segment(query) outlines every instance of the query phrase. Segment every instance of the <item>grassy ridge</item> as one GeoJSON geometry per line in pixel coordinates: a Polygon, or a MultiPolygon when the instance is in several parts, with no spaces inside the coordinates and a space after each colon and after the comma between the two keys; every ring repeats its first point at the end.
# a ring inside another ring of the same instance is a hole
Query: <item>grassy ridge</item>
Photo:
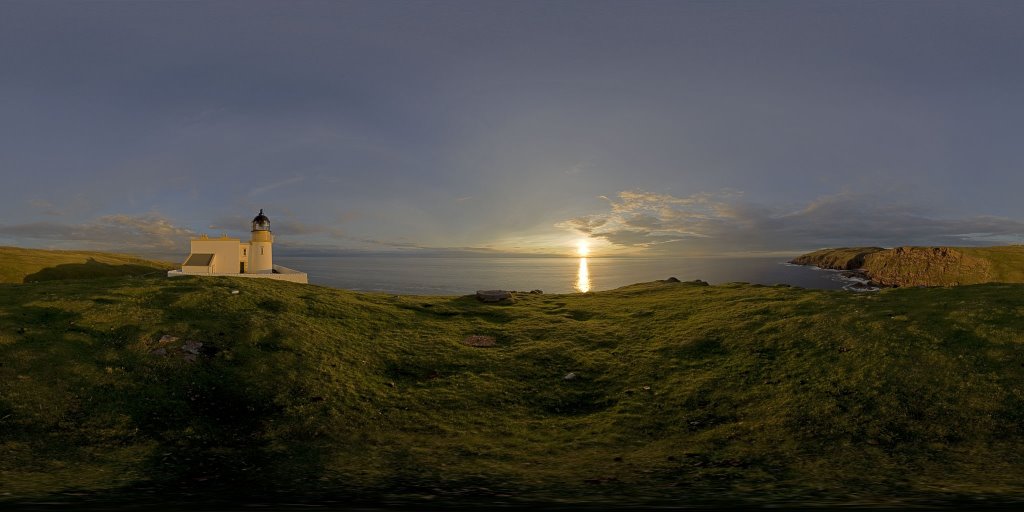
{"type": "Polygon", "coordinates": [[[976,284],[992,282],[1009,283],[1024,283],[1024,245],[995,247],[899,247],[891,249],[872,248],[845,248],[820,250],[800,256],[791,262],[798,264],[813,265],[822,268],[844,270],[862,270],[876,283],[886,286],[946,286],[976,284]]]}
{"type": "Polygon", "coordinates": [[[127,255],[88,251],[69,251],[30,249],[13,247],[0,247],[0,283],[16,283],[42,281],[137,275],[169,270],[175,267],[173,263],[149,260],[127,255]]]}
{"type": "Polygon", "coordinates": [[[0,285],[0,500],[184,497],[349,497],[415,504],[451,500],[693,504],[703,502],[883,504],[964,498],[1020,499],[1024,493],[1024,285],[989,285],[940,289],[896,289],[868,295],[734,284],[721,286],[655,282],[583,295],[521,295],[513,305],[485,305],[467,297],[406,297],[358,293],[282,282],[223,278],[134,279],[0,285]],[[460,342],[469,335],[493,336],[498,346],[476,349],[460,342]],[[188,339],[203,342],[193,363],[181,346],[188,339]],[[175,343],[153,343],[166,334],[180,338],[175,343]]]}

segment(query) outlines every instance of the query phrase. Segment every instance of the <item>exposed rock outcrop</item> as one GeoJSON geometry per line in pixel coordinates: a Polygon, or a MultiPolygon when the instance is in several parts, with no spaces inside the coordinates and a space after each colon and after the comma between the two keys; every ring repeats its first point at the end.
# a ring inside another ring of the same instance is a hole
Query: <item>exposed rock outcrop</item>
{"type": "Polygon", "coordinates": [[[887,250],[880,247],[857,247],[851,248],[825,249],[802,255],[790,261],[794,264],[816,266],[823,269],[840,270],[857,270],[862,268],[868,255],[887,250]]]}
{"type": "Polygon", "coordinates": [[[476,298],[482,302],[489,303],[509,302],[513,302],[513,297],[512,292],[504,290],[478,290],[476,293],[476,298]]]}
{"type": "Polygon", "coordinates": [[[826,269],[858,271],[871,280],[868,285],[892,287],[919,286],[950,286],[996,282],[1024,282],[1024,246],[1000,247],[898,247],[890,249],[872,248],[845,248],[820,250],[795,258],[791,263],[815,266],[826,269]]]}
{"type": "Polygon", "coordinates": [[[991,263],[984,259],[967,255],[963,251],[948,247],[898,247],[893,249],[866,255],[863,267],[872,281],[882,286],[951,286],[987,282],[991,280],[991,263]]]}

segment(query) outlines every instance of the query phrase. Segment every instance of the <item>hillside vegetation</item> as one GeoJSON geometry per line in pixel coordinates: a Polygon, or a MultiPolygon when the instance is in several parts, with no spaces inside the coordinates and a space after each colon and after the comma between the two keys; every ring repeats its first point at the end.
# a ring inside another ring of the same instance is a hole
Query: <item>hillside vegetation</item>
{"type": "Polygon", "coordinates": [[[454,503],[713,504],[889,504],[1017,502],[1024,493],[1024,285],[888,290],[869,295],[750,285],[651,282],[610,291],[568,295],[519,295],[512,305],[483,304],[470,297],[410,297],[360,293],[269,280],[185,277],[181,278],[121,278],[0,285],[0,503],[58,502],[115,504],[120,502],[329,503],[337,501],[443,507],[454,503]],[[469,336],[492,337],[495,346],[477,348],[464,343],[469,336]]]}
{"type": "Polygon", "coordinates": [[[41,281],[141,275],[169,270],[176,267],[173,263],[145,259],[127,255],[88,251],[70,251],[31,249],[12,247],[0,247],[0,283],[17,283],[41,281]]]}
{"type": "Polygon", "coordinates": [[[862,270],[874,282],[883,286],[946,286],[976,284],[993,282],[1008,283],[1024,283],[1024,245],[995,247],[901,247],[885,249],[875,247],[827,249],[809,253],[794,259],[793,263],[839,270],[862,270]]]}

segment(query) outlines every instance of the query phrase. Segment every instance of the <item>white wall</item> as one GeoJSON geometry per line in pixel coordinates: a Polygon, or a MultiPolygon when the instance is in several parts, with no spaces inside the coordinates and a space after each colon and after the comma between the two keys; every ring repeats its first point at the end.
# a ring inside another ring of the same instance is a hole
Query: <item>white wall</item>
{"type": "Polygon", "coordinates": [[[193,239],[191,242],[191,253],[196,254],[215,254],[214,259],[211,266],[213,274],[235,274],[239,273],[239,255],[241,251],[239,247],[240,243],[239,239],[222,239],[193,239]]]}
{"type": "Polygon", "coordinates": [[[272,242],[252,241],[250,244],[250,253],[249,262],[250,272],[256,273],[267,272],[272,272],[273,267],[272,256],[272,242]]]}

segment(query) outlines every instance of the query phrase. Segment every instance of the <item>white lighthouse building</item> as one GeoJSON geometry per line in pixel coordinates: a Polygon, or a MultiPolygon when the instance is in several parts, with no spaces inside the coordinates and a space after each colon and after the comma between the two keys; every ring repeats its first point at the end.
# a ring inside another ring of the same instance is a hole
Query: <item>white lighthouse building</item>
{"type": "Polygon", "coordinates": [[[211,238],[204,234],[191,240],[190,254],[182,264],[181,270],[168,271],[169,276],[199,275],[268,278],[303,283],[308,283],[308,274],[273,264],[273,236],[270,226],[270,221],[261,208],[258,215],[253,219],[250,240],[246,242],[223,235],[218,238],[211,238]]]}
{"type": "Polygon", "coordinates": [[[273,273],[272,252],[273,236],[271,231],[269,218],[264,215],[261,208],[259,214],[252,220],[251,241],[248,243],[250,251],[248,258],[249,264],[249,272],[254,273],[273,273]]]}

